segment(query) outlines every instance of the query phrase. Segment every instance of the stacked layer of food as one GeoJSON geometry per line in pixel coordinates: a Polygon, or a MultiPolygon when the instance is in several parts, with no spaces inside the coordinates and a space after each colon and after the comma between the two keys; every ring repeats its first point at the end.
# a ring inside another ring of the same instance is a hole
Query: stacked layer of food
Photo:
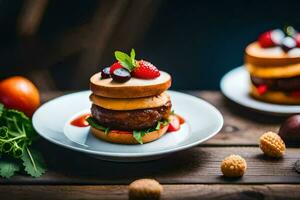
{"type": "Polygon", "coordinates": [[[245,50],[245,65],[250,74],[251,80],[251,87],[250,94],[255,98],[264,101],[283,104],[300,104],[300,35],[294,28],[289,26],[283,31],[278,29],[266,32],[259,36],[258,41],[249,44],[245,50]]]}
{"type": "Polygon", "coordinates": [[[90,99],[92,103],[91,112],[91,117],[87,119],[91,127],[91,131],[96,137],[109,142],[127,144],[139,144],[150,142],[159,138],[168,131],[169,117],[171,113],[171,102],[170,97],[166,91],[171,85],[171,77],[168,73],[158,70],[155,66],[148,62],[143,60],[135,60],[135,53],[133,49],[130,55],[117,51],[115,54],[117,61],[112,66],[105,68],[100,72],[93,75],[90,79],[90,88],[92,92],[90,99]]]}

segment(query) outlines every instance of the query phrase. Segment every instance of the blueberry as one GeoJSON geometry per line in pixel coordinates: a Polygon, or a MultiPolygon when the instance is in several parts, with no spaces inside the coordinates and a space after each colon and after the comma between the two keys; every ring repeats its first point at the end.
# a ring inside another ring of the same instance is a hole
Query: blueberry
{"type": "Polygon", "coordinates": [[[297,44],[294,38],[290,37],[286,37],[282,40],[281,45],[281,47],[283,51],[287,52],[292,49],[296,47],[297,44]]]}
{"type": "Polygon", "coordinates": [[[284,32],[283,31],[279,29],[274,29],[276,30],[272,30],[271,33],[271,39],[276,45],[280,45],[285,36],[284,32]]]}
{"type": "Polygon", "coordinates": [[[105,79],[110,78],[110,67],[107,67],[101,70],[101,79],[105,79]]]}
{"type": "Polygon", "coordinates": [[[127,69],[123,68],[118,68],[120,69],[113,70],[115,71],[111,74],[112,78],[114,81],[122,83],[128,81],[131,77],[130,73],[127,69]]]}

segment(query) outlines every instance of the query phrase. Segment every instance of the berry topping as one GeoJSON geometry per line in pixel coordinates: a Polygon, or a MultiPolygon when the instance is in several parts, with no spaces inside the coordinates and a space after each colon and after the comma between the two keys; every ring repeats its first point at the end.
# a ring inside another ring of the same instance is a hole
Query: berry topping
{"type": "Polygon", "coordinates": [[[283,29],[284,31],[277,29],[265,32],[259,36],[258,41],[259,45],[263,48],[265,48],[279,46],[284,52],[288,52],[296,47],[300,47],[300,35],[292,26],[288,26],[283,29]]]}
{"type": "Polygon", "coordinates": [[[112,65],[111,65],[110,69],[109,73],[110,72],[111,75],[116,69],[122,68],[122,64],[121,66],[120,62],[116,62],[112,65]]]}
{"type": "Polygon", "coordinates": [[[175,115],[170,115],[169,120],[168,132],[171,132],[176,131],[180,129],[180,122],[179,118],[175,115]]]}
{"type": "Polygon", "coordinates": [[[101,70],[101,79],[111,78],[110,77],[110,67],[107,67],[101,70]]]}
{"type": "Polygon", "coordinates": [[[257,92],[260,94],[258,95],[262,95],[265,94],[268,90],[268,86],[264,84],[262,85],[257,86],[257,92]]]}
{"type": "Polygon", "coordinates": [[[282,41],[285,36],[284,32],[283,31],[279,29],[274,29],[276,30],[272,30],[271,33],[271,39],[276,45],[280,45],[282,41]]]}
{"type": "Polygon", "coordinates": [[[119,63],[130,72],[133,77],[144,79],[152,79],[156,78],[161,75],[160,74],[159,70],[152,64],[149,62],[143,60],[137,61],[135,59],[135,53],[134,49],[132,49],[130,55],[130,56],[125,53],[118,51],[115,52],[115,56],[119,63]]]}
{"type": "Polygon", "coordinates": [[[139,60],[141,61],[138,61],[137,67],[132,71],[132,75],[137,78],[148,79],[152,79],[156,78],[160,76],[160,72],[159,71],[154,65],[149,62],[143,60],[139,60]]]}
{"type": "Polygon", "coordinates": [[[282,41],[281,46],[282,50],[286,52],[287,52],[292,49],[296,47],[297,45],[297,44],[294,38],[290,37],[285,37],[282,41]]]}
{"type": "Polygon", "coordinates": [[[266,48],[275,46],[275,44],[273,40],[272,39],[271,35],[271,31],[268,31],[260,35],[258,39],[258,43],[259,43],[261,47],[266,48]]]}
{"type": "Polygon", "coordinates": [[[300,33],[297,33],[295,36],[296,44],[297,42],[297,47],[299,47],[300,49],[300,33]]]}
{"type": "Polygon", "coordinates": [[[127,81],[131,78],[130,72],[127,69],[123,68],[119,68],[115,70],[114,70],[112,74],[111,75],[113,80],[117,82],[123,83],[127,81]]]}

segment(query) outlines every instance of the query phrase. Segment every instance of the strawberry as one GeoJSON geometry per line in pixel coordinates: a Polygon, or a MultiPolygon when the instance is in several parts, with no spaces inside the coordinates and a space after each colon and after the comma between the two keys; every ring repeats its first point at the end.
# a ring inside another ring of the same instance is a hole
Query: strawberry
{"type": "Polygon", "coordinates": [[[175,115],[170,115],[169,120],[168,132],[171,132],[176,131],[180,129],[180,122],[179,118],[175,115]]]}
{"type": "Polygon", "coordinates": [[[142,60],[138,61],[137,60],[137,65],[132,72],[132,76],[137,78],[146,79],[152,79],[156,78],[160,76],[160,72],[159,71],[154,65],[149,62],[142,60]]]}
{"type": "Polygon", "coordinates": [[[268,86],[264,84],[257,86],[257,92],[260,94],[258,95],[262,95],[265,94],[268,90],[268,86]]]}
{"type": "Polygon", "coordinates": [[[300,33],[297,33],[295,36],[296,44],[297,42],[297,47],[300,48],[300,33]]]}
{"type": "Polygon", "coordinates": [[[109,71],[111,75],[116,69],[122,68],[123,67],[120,62],[116,62],[110,66],[110,71],[109,71]]]}
{"type": "Polygon", "coordinates": [[[273,40],[272,39],[272,31],[269,31],[265,32],[259,36],[258,41],[258,42],[260,45],[260,46],[264,48],[271,47],[275,46],[275,44],[273,40]]]}
{"type": "Polygon", "coordinates": [[[185,123],[185,119],[179,115],[178,114],[174,114],[178,117],[180,124],[180,125],[185,123]]]}

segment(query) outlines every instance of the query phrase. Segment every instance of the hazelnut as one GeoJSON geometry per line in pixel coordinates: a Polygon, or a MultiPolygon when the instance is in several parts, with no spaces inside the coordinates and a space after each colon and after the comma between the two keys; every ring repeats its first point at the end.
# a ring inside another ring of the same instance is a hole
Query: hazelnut
{"type": "Polygon", "coordinates": [[[259,145],[262,151],[268,156],[277,158],[282,157],[286,149],[285,144],[279,135],[273,132],[265,132],[260,138],[260,143],[259,145]]]}
{"type": "Polygon", "coordinates": [[[160,183],[155,180],[151,179],[138,179],[140,180],[136,180],[129,185],[129,199],[133,200],[142,199],[149,199],[154,200],[159,199],[163,189],[162,185],[160,185],[160,183]]]}
{"type": "Polygon", "coordinates": [[[221,168],[221,170],[224,176],[231,177],[239,177],[243,176],[246,170],[247,166],[246,160],[241,157],[242,156],[236,155],[231,155],[227,157],[222,161],[221,168]]]}
{"type": "Polygon", "coordinates": [[[279,132],[280,137],[288,144],[300,144],[300,115],[294,115],[290,117],[281,125],[279,132]]]}

